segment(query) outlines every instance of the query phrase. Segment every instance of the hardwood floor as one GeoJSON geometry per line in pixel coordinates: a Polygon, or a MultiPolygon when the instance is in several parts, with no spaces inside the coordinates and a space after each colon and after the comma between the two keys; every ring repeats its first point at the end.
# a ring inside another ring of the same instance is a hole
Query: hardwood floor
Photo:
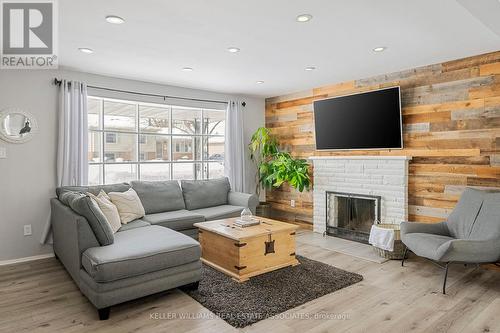
{"type": "MultiPolygon", "coordinates": [[[[306,244],[298,242],[297,253],[364,276],[364,281],[305,304],[280,315],[278,319],[266,319],[240,331],[249,332],[430,332],[500,332],[500,272],[456,265],[451,268],[448,283],[447,295],[441,295],[442,271],[432,264],[412,255],[403,268],[398,261],[391,261],[381,264],[371,262],[327,250],[313,244],[306,244]],[[314,318],[315,313],[327,318],[314,318]]],[[[33,262],[0,267],[0,332],[217,332],[235,332],[239,331],[218,318],[214,318],[212,314],[198,303],[177,289],[113,307],[109,321],[98,321],[96,310],[79,291],[64,269],[56,259],[45,259],[33,262]]]]}

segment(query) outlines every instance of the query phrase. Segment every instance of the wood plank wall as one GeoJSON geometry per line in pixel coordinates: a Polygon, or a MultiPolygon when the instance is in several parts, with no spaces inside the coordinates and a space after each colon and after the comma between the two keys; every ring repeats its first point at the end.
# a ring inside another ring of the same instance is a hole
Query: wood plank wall
{"type": "MultiPolygon", "coordinates": [[[[305,158],[315,155],[405,155],[412,156],[409,172],[409,219],[413,221],[434,222],[443,220],[453,208],[465,186],[482,187],[500,187],[500,51],[405,71],[321,87],[299,93],[266,99],[266,124],[277,137],[282,147],[297,157],[305,158]],[[388,87],[401,85],[405,149],[399,150],[323,152],[315,151],[312,101],[319,99],[388,87]]],[[[312,223],[312,191],[301,193],[285,186],[267,193],[267,201],[271,203],[274,217],[296,222],[312,223]],[[290,206],[290,199],[295,199],[296,208],[290,206]]]]}

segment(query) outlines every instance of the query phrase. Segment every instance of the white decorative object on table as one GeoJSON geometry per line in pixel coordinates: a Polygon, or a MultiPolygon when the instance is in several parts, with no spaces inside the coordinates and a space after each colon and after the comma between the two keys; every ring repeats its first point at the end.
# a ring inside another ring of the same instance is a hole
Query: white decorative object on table
{"type": "Polygon", "coordinates": [[[247,207],[242,211],[240,217],[241,215],[241,220],[245,222],[249,222],[252,221],[253,215],[250,209],[247,207]]]}
{"type": "Polygon", "coordinates": [[[260,223],[260,221],[256,218],[254,218],[252,213],[251,211],[247,206],[241,213],[241,217],[234,222],[234,225],[241,227],[247,227],[257,225],[261,224],[260,223]]]}

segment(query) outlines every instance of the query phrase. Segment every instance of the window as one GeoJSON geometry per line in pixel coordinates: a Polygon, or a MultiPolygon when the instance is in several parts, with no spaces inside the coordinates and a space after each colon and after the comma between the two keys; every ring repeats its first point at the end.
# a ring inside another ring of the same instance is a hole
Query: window
{"type": "Polygon", "coordinates": [[[88,98],[89,162],[89,184],[107,184],[134,180],[205,179],[222,177],[224,173],[225,110],[209,109],[153,104],[93,97],[88,98]]]}
{"type": "Polygon", "coordinates": [[[106,143],[116,143],[116,133],[106,133],[106,143]]]}
{"type": "Polygon", "coordinates": [[[104,155],[105,159],[104,160],[108,162],[114,162],[115,160],[115,154],[113,153],[105,153],[104,155]]]}

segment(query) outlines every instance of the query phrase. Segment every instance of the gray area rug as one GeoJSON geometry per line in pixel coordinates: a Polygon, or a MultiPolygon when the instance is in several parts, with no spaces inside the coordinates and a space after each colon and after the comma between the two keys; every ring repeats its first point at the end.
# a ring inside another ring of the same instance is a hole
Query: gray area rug
{"type": "Polygon", "coordinates": [[[213,269],[207,265],[203,265],[202,276],[198,290],[185,292],[201,304],[234,327],[241,328],[296,307],[312,300],[359,282],[363,279],[361,275],[345,271],[329,265],[303,257],[297,255],[300,265],[285,268],[254,277],[243,283],[238,283],[226,275],[213,269]]]}

